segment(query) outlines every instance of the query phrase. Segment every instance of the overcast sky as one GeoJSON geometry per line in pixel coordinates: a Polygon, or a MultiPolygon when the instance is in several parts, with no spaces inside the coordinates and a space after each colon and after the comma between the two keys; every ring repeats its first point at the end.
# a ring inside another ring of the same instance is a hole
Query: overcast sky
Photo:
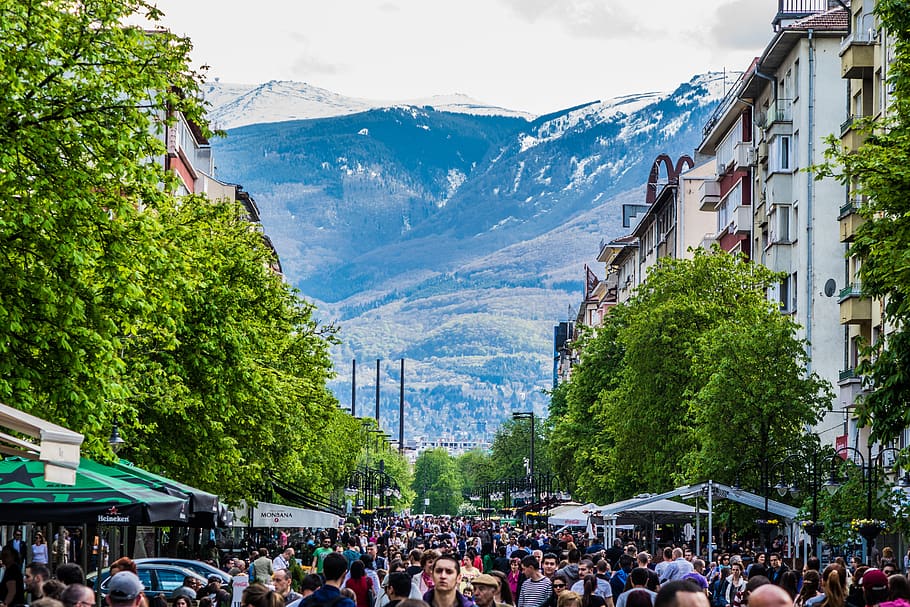
{"type": "Polygon", "coordinates": [[[209,77],[237,83],[260,83],[275,79],[301,81],[350,96],[383,100],[396,100],[459,92],[491,104],[540,114],[597,99],[638,92],[670,90],[693,75],[711,70],[744,70],[772,36],[771,21],[777,8],[776,0],[544,0],[160,0],[155,3],[166,13],[162,24],[194,41],[194,61],[210,66],[209,77]]]}

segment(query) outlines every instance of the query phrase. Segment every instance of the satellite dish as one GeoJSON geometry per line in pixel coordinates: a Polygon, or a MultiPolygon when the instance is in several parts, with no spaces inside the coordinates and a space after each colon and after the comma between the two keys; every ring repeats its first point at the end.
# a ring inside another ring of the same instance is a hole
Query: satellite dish
{"type": "Polygon", "coordinates": [[[833,279],[828,279],[824,286],[824,294],[829,297],[833,296],[836,291],[836,281],[833,279]]]}

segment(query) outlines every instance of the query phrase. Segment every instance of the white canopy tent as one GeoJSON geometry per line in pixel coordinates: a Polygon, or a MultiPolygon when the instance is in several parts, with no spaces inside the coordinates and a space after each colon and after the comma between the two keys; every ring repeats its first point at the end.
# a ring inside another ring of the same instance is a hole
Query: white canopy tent
{"type": "Polygon", "coordinates": [[[588,511],[596,509],[597,505],[592,502],[582,505],[575,505],[559,512],[562,507],[554,508],[551,512],[547,520],[548,524],[557,527],[563,527],[567,526],[582,527],[587,526],[589,515],[588,511]]]}
{"type": "Polygon", "coordinates": [[[339,516],[334,514],[310,509],[260,502],[251,510],[246,502],[242,502],[240,506],[234,510],[234,519],[246,522],[252,528],[305,528],[322,529],[337,528],[339,521],[339,516]]]}
{"type": "Polygon", "coordinates": [[[7,456],[16,456],[44,462],[45,482],[74,486],[76,478],[76,471],[80,463],[80,448],[84,439],[83,435],[37,417],[30,415],[4,404],[0,404],[0,454],[7,456]],[[21,439],[2,430],[7,429],[37,440],[37,442],[21,439]]]}

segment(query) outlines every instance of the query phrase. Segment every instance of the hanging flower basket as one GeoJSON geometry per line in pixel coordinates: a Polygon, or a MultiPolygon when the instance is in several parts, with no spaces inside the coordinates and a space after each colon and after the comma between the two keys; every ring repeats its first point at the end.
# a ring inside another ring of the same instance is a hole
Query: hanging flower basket
{"type": "Polygon", "coordinates": [[[806,533],[810,535],[813,539],[817,538],[824,530],[824,525],[823,523],[810,520],[806,520],[801,522],[801,526],[806,533]]]}
{"type": "Polygon", "coordinates": [[[855,519],[851,521],[851,529],[868,541],[874,540],[886,527],[885,521],[872,519],[855,519]]]}

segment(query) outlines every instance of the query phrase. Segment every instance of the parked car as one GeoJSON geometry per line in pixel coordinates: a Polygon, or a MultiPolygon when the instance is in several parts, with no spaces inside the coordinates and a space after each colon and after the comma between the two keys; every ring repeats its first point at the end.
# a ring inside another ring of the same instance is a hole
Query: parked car
{"type": "MultiPolygon", "coordinates": [[[[169,600],[172,592],[183,584],[186,577],[192,577],[197,579],[201,587],[207,585],[207,578],[190,569],[176,565],[152,563],[137,564],[137,574],[143,585],[147,596],[163,593],[169,600]]],[[[105,596],[108,594],[108,585],[110,578],[110,569],[104,569],[101,573],[100,593],[105,596]]],[[[96,584],[97,572],[92,572],[86,576],[86,584],[94,588],[96,584]]]]}
{"type": "Polygon", "coordinates": [[[208,579],[210,575],[215,574],[221,576],[223,585],[226,586],[233,582],[231,576],[217,568],[211,565],[197,560],[161,557],[150,557],[146,558],[135,559],[136,565],[145,563],[158,564],[164,564],[173,565],[190,569],[204,578],[208,579]]]}

